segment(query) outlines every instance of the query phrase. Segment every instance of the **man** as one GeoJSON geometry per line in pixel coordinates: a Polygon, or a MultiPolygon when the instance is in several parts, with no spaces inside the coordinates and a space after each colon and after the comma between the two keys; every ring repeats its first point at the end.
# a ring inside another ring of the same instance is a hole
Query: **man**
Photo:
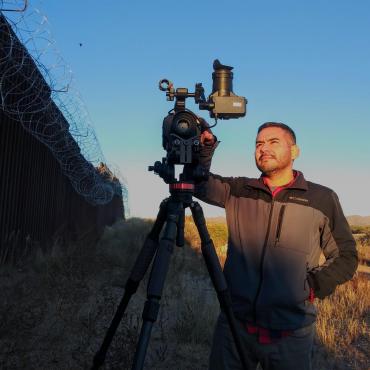
{"type": "MultiPolygon", "coordinates": [[[[336,195],[331,189],[305,180],[302,173],[293,169],[293,162],[300,155],[293,129],[282,123],[269,122],[259,126],[255,149],[255,162],[262,174],[260,179],[223,177],[210,173],[209,179],[197,186],[196,196],[205,202],[225,208],[229,235],[227,256],[224,268],[224,273],[231,293],[233,310],[238,321],[239,331],[249,363],[250,369],[256,369],[258,363],[266,370],[300,370],[311,369],[311,355],[314,335],[316,311],[313,301],[315,297],[322,299],[334,292],[336,286],[350,279],[356,270],[358,261],[355,242],[336,195]],[[322,251],[326,259],[325,263],[319,267],[319,258],[322,251]]],[[[210,370],[242,369],[239,358],[225,315],[221,312],[215,331],[210,359],[210,370]]],[[[213,153],[218,144],[210,130],[205,130],[200,137],[202,143],[201,164],[209,169],[213,153]]]]}

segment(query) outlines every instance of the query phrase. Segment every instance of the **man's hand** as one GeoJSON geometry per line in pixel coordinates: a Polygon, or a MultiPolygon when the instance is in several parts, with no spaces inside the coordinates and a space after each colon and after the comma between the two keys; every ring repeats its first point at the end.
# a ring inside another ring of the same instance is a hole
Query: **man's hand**
{"type": "Polygon", "coordinates": [[[202,132],[200,138],[201,144],[204,145],[210,146],[214,144],[216,140],[216,139],[211,130],[209,127],[209,125],[206,120],[200,117],[202,132]]]}
{"type": "Polygon", "coordinates": [[[206,130],[201,133],[200,140],[202,145],[213,145],[215,142],[215,138],[214,136],[210,130],[206,130]]]}

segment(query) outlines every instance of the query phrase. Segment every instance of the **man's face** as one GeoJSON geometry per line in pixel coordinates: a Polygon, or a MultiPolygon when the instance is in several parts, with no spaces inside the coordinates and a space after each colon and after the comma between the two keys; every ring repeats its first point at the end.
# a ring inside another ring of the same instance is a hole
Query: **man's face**
{"type": "Polygon", "coordinates": [[[288,132],[279,127],[269,127],[262,130],[258,135],[256,139],[255,158],[256,165],[259,170],[265,174],[274,173],[291,168],[292,168],[293,161],[298,155],[298,149],[288,132]]]}

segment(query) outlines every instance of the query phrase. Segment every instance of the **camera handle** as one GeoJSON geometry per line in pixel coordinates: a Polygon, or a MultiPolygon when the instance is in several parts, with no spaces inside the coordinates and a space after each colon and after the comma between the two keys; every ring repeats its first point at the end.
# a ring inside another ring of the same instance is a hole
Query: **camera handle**
{"type": "Polygon", "coordinates": [[[125,292],[105,337],[101,347],[94,357],[92,370],[97,370],[103,365],[108,349],[131,297],[135,292],[154,258],[147,289],[147,300],[142,311],[143,323],[133,363],[132,370],[142,370],[153,324],[157,319],[161,297],[175,243],[181,247],[184,243],[184,226],[185,208],[189,206],[201,240],[201,250],[212,282],[216,291],[221,308],[226,314],[241,362],[244,370],[248,370],[247,362],[237,328],[236,320],[231,305],[231,297],[211,238],[207,229],[203,211],[199,203],[192,201],[192,193],[186,183],[176,183],[172,188],[171,196],[162,202],[156,219],[152,229],[148,235],[134,265],[132,272],[125,286],[125,292]],[[166,225],[161,239],[158,243],[160,233],[165,223],[166,225]]]}

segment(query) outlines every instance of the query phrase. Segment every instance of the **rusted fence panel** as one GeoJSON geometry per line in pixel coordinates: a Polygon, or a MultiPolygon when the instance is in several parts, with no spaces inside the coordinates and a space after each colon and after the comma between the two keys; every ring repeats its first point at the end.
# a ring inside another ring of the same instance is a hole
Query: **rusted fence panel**
{"type": "Polygon", "coordinates": [[[5,254],[17,255],[22,255],[26,246],[25,239],[39,242],[45,249],[57,237],[66,241],[79,239],[87,235],[98,237],[105,225],[110,225],[119,219],[124,217],[124,212],[122,198],[116,196],[106,205],[92,206],[81,196],[74,191],[67,177],[62,174],[59,164],[46,147],[27,132],[16,122],[9,118],[0,109],[0,255],[3,260],[8,259],[5,254]],[[13,251],[16,247],[19,251],[13,251]]]}
{"type": "MultiPolygon", "coordinates": [[[[45,248],[51,245],[53,239],[58,238],[65,241],[74,240],[87,236],[98,237],[105,225],[110,225],[118,219],[124,218],[124,213],[122,197],[114,194],[112,201],[104,205],[94,205],[76,192],[69,179],[63,172],[60,164],[48,147],[34,136],[29,126],[27,131],[16,114],[9,114],[6,109],[8,104],[13,107],[17,105],[20,100],[23,105],[28,96],[22,97],[22,88],[30,89],[30,79],[24,80],[23,76],[28,74],[20,68],[14,68],[14,76],[10,79],[1,79],[5,69],[11,70],[11,61],[6,60],[7,32],[11,32],[0,12],[0,24],[6,25],[0,29],[0,89],[11,88],[14,94],[0,102],[0,264],[9,261],[13,262],[26,253],[25,249],[35,241],[45,248]]],[[[28,102],[32,111],[32,119],[28,119],[30,125],[37,124],[38,129],[48,123],[48,136],[60,132],[60,127],[69,127],[67,122],[55,104],[49,98],[47,114],[43,114],[43,110],[38,106],[32,107],[32,101],[28,102]],[[53,117],[60,116],[58,127],[51,125],[49,119],[51,111],[53,117]]],[[[67,132],[65,139],[66,145],[72,148],[79,158],[75,167],[79,168],[84,164],[91,169],[92,165],[79,155],[79,148],[72,136],[67,132]]],[[[50,92],[48,86],[41,86],[46,95],[50,92]]],[[[33,59],[29,58],[30,62],[25,64],[22,68],[29,67],[33,59]]],[[[25,55],[26,51],[20,50],[25,55]]]]}

